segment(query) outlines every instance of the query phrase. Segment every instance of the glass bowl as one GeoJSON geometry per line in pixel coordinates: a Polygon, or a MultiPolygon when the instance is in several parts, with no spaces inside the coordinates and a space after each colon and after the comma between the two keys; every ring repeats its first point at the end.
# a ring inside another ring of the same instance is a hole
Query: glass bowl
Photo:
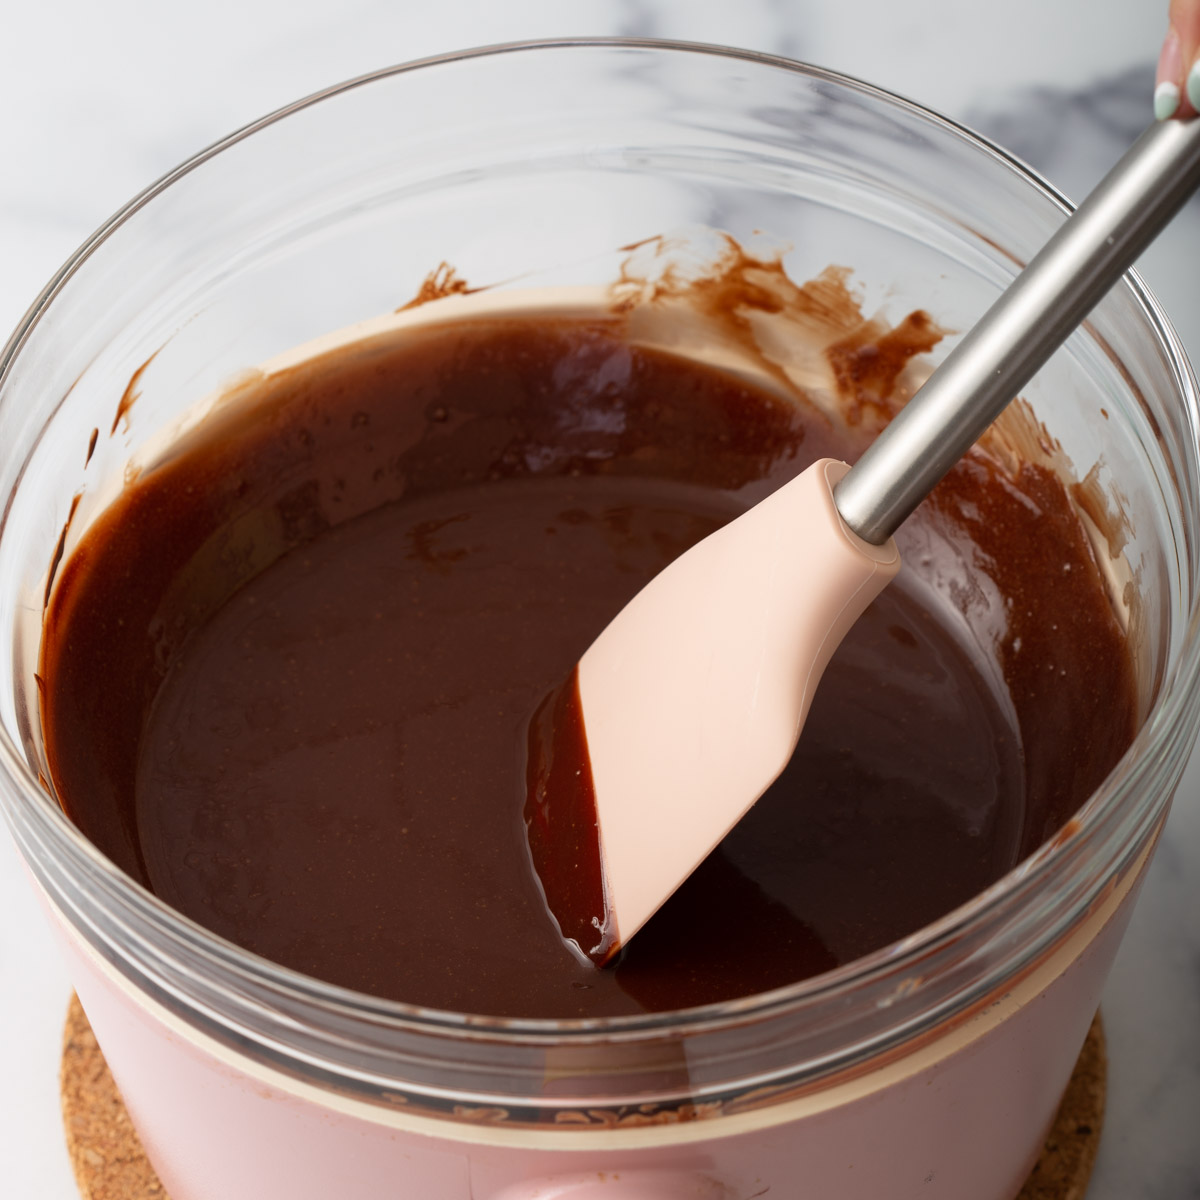
{"type": "Polygon", "coordinates": [[[128,464],[237,372],[406,302],[441,259],[471,283],[508,287],[610,283],[626,246],[653,235],[706,225],[748,242],[761,230],[791,247],[784,262],[796,280],[836,263],[852,267],[867,310],[926,308],[947,328],[965,330],[1064,218],[1065,201],[1006,154],[945,119],[866,84],[780,59],[713,47],[609,39],[500,47],[401,66],[335,87],[271,115],[204,151],[137,197],[81,247],[29,310],[0,357],[0,798],[26,866],[59,934],[80,996],[156,1168],[175,1200],[410,1196],[421,1200],[792,1195],[858,1200],[888,1195],[1012,1200],[1039,1149],[1091,1017],[1197,727],[1198,410],[1195,384],[1175,335],[1134,275],[1117,287],[1025,392],[1041,422],[1126,521],[1125,563],[1141,604],[1136,651],[1144,722],[1129,752],[1066,830],[978,898],[910,937],[835,971],[765,995],[674,1013],[589,1021],[504,1020],[425,1010],[347,992],[275,966],[203,931],[130,881],[76,832],[49,794],[34,676],[48,573],[121,484],[128,464]],[[132,376],[141,368],[133,411],[117,410],[132,376]]]}

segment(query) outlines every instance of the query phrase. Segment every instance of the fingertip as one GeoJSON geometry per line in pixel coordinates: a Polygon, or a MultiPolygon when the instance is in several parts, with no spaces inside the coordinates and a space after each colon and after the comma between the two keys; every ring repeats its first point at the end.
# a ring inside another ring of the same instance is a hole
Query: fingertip
{"type": "Polygon", "coordinates": [[[1165,80],[1158,83],[1154,92],[1154,112],[1156,120],[1164,121],[1174,116],[1179,110],[1181,96],[1178,84],[1165,80]]]}
{"type": "MultiPolygon", "coordinates": [[[[1176,117],[1191,117],[1200,111],[1200,59],[1196,55],[1194,45],[1189,46],[1190,53],[1184,54],[1185,43],[1178,32],[1174,18],[1163,42],[1157,65],[1153,104],[1155,118],[1160,122],[1176,117]],[[1194,59],[1189,70],[1184,64],[1194,59]]],[[[1173,9],[1173,18],[1177,15],[1173,9]]]]}
{"type": "Polygon", "coordinates": [[[1191,66],[1188,73],[1186,83],[1186,94],[1192,109],[1196,112],[1200,112],[1200,59],[1191,66]]]}

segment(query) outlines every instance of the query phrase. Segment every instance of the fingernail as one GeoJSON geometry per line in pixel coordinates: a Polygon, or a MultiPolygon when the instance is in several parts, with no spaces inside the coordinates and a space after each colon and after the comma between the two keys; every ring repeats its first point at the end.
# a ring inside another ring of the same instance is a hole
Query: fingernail
{"type": "Polygon", "coordinates": [[[1179,108],[1180,100],[1180,91],[1178,85],[1165,81],[1158,84],[1154,93],[1154,113],[1157,121],[1164,121],[1175,115],[1179,108]]]}
{"type": "Polygon", "coordinates": [[[1161,50],[1156,72],[1156,85],[1154,95],[1154,112],[1157,119],[1161,121],[1171,118],[1178,110],[1181,96],[1180,87],[1183,75],[1183,63],[1180,40],[1172,27],[1168,32],[1161,50]]]}
{"type": "Polygon", "coordinates": [[[1200,61],[1197,61],[1192,67],[1188,74],[1186,87],[1188,98],[1193,108],[1200,114],[1200,61]]]}

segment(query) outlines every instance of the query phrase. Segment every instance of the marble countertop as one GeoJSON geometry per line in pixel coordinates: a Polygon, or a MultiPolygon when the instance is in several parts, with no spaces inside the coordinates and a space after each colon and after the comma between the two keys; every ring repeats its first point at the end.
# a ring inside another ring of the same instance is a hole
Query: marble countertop
{"type": "MultiPolygon", "coordinates": [[[[134,0],[45,0],[8,6],[0,30],[0,330],[9,331],[50,276],[94,227],[148,182],[232,129],[311,90],[391,63],[475,45],[534,37],[615,34],[720,42],[799,58],[862,77],[941,110],[997,140],[1078,199],[1149,121],[1154,62],[1165,25],[1166,0],[1009,0],[1004,4],[967,4],[959,0],[860,0],[854,4],[820,0],[456,0],[430,5],[408,0],[210,0],[205,5],[134,0]]],[[[1200,757],[1194,755],[1104,999],[1111,1062],[1107,1125],[1088,1200],[1183,1200],[1200,1194],[1200,757]]],[[[20,871],[11,838],[0,831],[0,1054],[6,1082],[0,1093],[0,1194],[34,1200],[72,1200],[76,1195],[61,1138],[56,1075],[68,983],[20,871]]],[[[1139,264],[1194,357],[1200,350],[1200,204],[1193,203],[1139,264]]]]}

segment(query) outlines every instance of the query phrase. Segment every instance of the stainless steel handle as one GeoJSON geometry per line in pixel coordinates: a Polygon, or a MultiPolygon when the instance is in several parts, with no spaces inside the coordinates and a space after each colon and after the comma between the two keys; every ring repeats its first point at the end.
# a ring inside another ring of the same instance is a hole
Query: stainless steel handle
{"type": "Polygon", "coordinates": [[[833,497],[846,524],[868,543],[882,544],[978,438],[1169,221],[1200,184],[1200,119],[1164,121],[1149,128],[1019,275],[837,485],[833,497]]]}

